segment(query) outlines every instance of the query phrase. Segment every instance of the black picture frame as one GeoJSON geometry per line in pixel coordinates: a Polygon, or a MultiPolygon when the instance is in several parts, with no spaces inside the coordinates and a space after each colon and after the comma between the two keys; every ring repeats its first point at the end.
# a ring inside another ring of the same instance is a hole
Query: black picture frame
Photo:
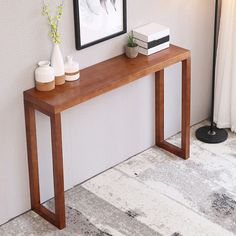
{"type": "Polygon", "coordinates": [[[75,37],[75,41],[76,49],[79,50],[89,47],[102,42],[113,38],[121,35],[127,33],[127,0],[123,0],[123,30],[114,34],[110,35],[100,39],[94,41],[83,45],[81,43],[81,36],[80,23],[79,4],[79,0],[73,0],[74,14],[74,19],[75,37]]]}

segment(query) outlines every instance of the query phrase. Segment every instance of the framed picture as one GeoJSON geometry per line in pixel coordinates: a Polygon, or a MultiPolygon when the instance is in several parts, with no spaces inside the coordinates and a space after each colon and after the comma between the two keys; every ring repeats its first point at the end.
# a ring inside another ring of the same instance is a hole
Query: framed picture
{"type": "Polygon", "coordinates": [[[118,36],[127,32],[127,11],[126,0],[74,0],[74,9],[75,27],[75,31],[76,49],[79,50],[93,45],[112,38],[118,36]]]}

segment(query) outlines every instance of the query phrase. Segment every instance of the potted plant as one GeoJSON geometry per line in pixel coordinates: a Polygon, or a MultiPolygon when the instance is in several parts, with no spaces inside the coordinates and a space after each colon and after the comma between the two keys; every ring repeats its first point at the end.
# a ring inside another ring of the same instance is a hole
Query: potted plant
{"type": "Polygon", "coordinates": [[[137,43],[135,38],[134,38],[133,34],[129,35],[128,36],[128,42],[125,48],[125,52],[127,57],[130,58],[136,58],[138,55],[139,47],[137,43]]]}

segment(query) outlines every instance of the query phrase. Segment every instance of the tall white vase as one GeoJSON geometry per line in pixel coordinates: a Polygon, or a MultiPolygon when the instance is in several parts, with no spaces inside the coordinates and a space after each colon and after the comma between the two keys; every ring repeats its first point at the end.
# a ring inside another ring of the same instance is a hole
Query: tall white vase
{"type": "Polygon", "coordinates": [[[64,63],[61,51],[59,45],[60,44],[54,44],[51,59],[51,66],[53,67],[55,74],[55,84],[57,85],[61,85],[65,83],[65,72],[64,63]]]}

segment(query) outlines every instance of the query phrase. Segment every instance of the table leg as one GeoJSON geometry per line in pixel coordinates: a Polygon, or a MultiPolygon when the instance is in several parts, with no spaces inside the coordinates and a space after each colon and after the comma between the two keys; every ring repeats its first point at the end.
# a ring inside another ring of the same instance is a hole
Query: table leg
{"type": "Polygon", "coordinates": [[[155,87],[155,94],[156,94],[155,98],[155,102],[156,120],[155,118],[156,124],[156,145],[159,146],[164,140],[164,70],[163,70],[156,72],[155,87]]]}
{"type": "MultiPolygon", "coordinates": [[[[61,119],[60,114],[50,114],[51,128],[52,147],[53,165],[54,189],[55,197],[55,214],[42,205],[40,199],[39,173],[38,165],[37,144],[36,131],[35,108],[29,103],[25,101],[25,116],[26,130],[27,146],[28,156],[29,178],[30,184],[31,206],[32,210],[48,221],[53,224],[60,229],[65,228],[65,211],[64,188],[63,163],[62,146],[61,123],[61,119]]],[[[47,113],[44,114],[48,115],[47,113]]]]}
{"type": "Polygon", "coordinates": [[[64,188],[64,178],[63,163],[62,144],[61,123],[61,114],[51,115],[51,128],[52,144],[53,166],[54,185],[55,201],[55,219],[57,227],[61,229],[65,227],[65,209],[64,188]]]}
{"type": "Polygon", "coordinates": [[[182,121],[181,148],[178,147],[164,140],[164,70],[156,72],[155,77],[155,108],[156,116],[155,120],[156,124],[156,145],[161,148],[180,157],[184,159],[189,159],[190,145],[190,91],[191,69],[191,59],[189,58],[182,62],[182,121]]]}
{"type": "Polygon", "coordinates": [[[27,143],[28,159],[29,179],[30,186],[31,204],[32,210],[38,209],[40,206],[40,192],[39,181],[38,164],[37,143],[36,133],[35,112],[34,108],[27,102],[24,103],[25,113],[25,117],[26,133],[27,143]]]}
{"type": "Polygon", "coordinates": [[[188,159],[190,155],[190,118],[191,98],[191,58],[185,59],[187,60],[182,61],[182,135],[181,144],[183,152],[182,156],[184,159],[188,159]]]}

